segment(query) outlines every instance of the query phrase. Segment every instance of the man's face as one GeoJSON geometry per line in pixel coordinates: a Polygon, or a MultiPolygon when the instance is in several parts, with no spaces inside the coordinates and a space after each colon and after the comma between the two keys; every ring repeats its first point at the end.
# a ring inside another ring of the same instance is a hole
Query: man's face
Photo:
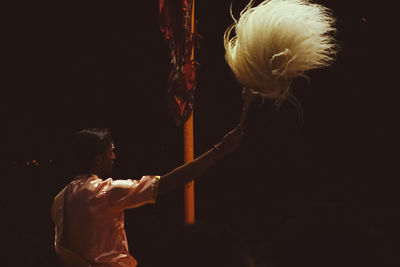
{"type": "Polygon", "coordinates": [[[114,151],[115,148],[113,143],[111,143],[109,149],[108,147],[107,151],[100,155],[99,156],[99,167],[101,174],[102,177],[105,178],[111,176],[112,172],[113,165],[116,158],[114,151]]]}

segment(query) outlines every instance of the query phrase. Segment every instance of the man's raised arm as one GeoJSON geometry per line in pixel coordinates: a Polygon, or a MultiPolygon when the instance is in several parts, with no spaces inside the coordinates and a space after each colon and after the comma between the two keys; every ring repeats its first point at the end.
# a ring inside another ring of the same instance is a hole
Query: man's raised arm
{"type": "Polygon", "coordinates": [[[203,173],[217,162],[223,158],[227,155],[235,151],[240,145],[242,141],[243,135],[243,128],[235,128],[224,136],[220,143],[219,143],[209,150],[190,162],[185,164],[178,167],[166,174],[162,176],[159,182],[158,189],[158,194],[163,194],[181,187],[187,183],[203,174],[203,173]]]}

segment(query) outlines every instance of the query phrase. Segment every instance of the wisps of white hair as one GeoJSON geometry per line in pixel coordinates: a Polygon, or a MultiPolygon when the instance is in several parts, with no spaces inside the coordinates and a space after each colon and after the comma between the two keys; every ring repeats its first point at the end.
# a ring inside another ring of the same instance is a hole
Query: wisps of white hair
{"type": "Polygon", "coordinates": [[[225,57],[228,64],[239,82],[246,88],[250,88],[253,93],[258,94],[266,98],[283,99],[289,94],[289,90],[292,79],[299,76],[306,77],[305,72],[312,69],[328,66],[332,63],[336,50],[336,46],[332,35],[335,31],[334,24],[335,20],[330,10],[324,6],[303,0],[265,0],[257,6],[253,7],[254,0],[251,0],[249,4],[241,11],[239,21],[233,18],[235,22],[224,33],[224,43],[226,52],[225,57]],[[237,34],[231,37],[233,31],[237,34]]]}

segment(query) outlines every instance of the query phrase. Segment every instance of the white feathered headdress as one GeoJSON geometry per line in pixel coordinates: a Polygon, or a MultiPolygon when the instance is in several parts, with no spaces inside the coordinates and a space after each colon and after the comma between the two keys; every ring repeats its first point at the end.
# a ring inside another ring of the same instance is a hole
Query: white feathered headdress
{"type": "Polygon", "coordinates": [[[262,97],[283,100],[288,94],[291,80],[298,76],[305,76],[305,72],[311,69],[327,66],[332,62],[336,49],[332,35],[335,30],[333,26],[334,20],[329,9],[319,4],[314,4],[304,0],[266,0],[257,6],[252,7],[254,1],[252,0],[241,13],[238,21],[234,19],[235,23],[226,30],[224,35],[225,55],[226,60],[237,79],[244,87],[250,88],[252,93],[261,95],[262,97]],[[237,36],[230,37],[233,30],[237,36]]]}

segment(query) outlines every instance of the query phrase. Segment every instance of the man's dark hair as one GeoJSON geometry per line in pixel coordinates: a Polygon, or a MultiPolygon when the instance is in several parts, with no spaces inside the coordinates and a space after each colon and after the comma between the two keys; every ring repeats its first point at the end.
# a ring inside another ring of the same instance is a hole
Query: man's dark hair
{"type": "Polygon", "coordinates": [[[113,141],[110,131],[107,129],[90,128],[81,130],[76,133],[76,145],[75,149],[76,153],[76,170],[78,174],[87,173],[90,171],[91,165],[96,155],[103,153],[108,149],[113,141]]]}

